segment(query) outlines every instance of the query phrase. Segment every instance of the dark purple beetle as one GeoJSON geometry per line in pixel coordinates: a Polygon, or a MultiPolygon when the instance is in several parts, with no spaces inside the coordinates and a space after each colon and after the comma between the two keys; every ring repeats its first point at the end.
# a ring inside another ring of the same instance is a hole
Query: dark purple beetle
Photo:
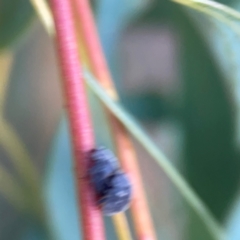
{"type": "Polygon", "coordinates": [[[98,202],[101,206],[104,215],[112,215],[125,210],[129,207],[129,205],[131,198],[132,188],[129,180],[125,173],[120,169],[118,162],[116,158],[111,151],[103,147],[100,147],[91,151],[90,157],[92,161],[92,165],[90,169],[90,178],[93,185],[99,198],[98,202]]]}

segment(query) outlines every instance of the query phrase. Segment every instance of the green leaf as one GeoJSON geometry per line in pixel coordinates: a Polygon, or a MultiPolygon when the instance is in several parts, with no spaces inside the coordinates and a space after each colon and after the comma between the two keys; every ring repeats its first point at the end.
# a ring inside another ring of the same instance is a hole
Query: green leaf
{"type": "Polygon", "coordinates": [[[229,7],[223,4],[219,3],[215,1],[207,0],[171,0],[177,3],[181,4],[207,14],[208,15],[212,17],[216,17],[216,18],[225,22],[226,19],[230,20],[228,21],[239,22],[240,20],[240,13],[232,8],[229,7]]]}
{"type": "MultiPolygon", "coordinates": [[[[235,195],[239,180],[239,157],[236,149],[234,145],[234,120],[235,116],[232,110],[233,106],[233,100],[229,97],[225,83],[225,80],[212,56],[208,54],[210,50],[205,41],[199,41],[201,35],[193,27],[190,35],[185,34],[184,43],[187,47],[183,56],[185,93],[184,118],[184,124],[186,132],[185,164],[186,168],[186,173],[190,182],[203,199],[207,204],[213,213],[219,220],[223,220],[227,213],[229,206],[235,195]]],[[[187,20],[182,25],[182,29],[187,31],[187,20]]]]}
{"type": "Polygon", "coordinates": [[[70,137],[68,129],[68,123],[66,117],[67,116],[63,116],[59,125],[55,136],[53,142],[51,149],[50,154],[48,161],[49,165],[48,166],[46,175],[44,179],[45,183],[45,195],[47,208],[51,210],[51,214],[49,216],[49,220],[53,229],[55,232],[56,239],[66,240],[70,239],[73,240],[77,240],[81,239],[81,230],[80,228],[76,193],[74,176],[73,172],[74,168],[72,159],[71,144],[70,137]]]}
{"type": "MultiPolygon", "coordinates": [[[[234,139],[234,120],[236,116],[232,110],[236,96],[233,94],[230,98],[226,88],[232,83],[226,85],[225,76],[228,80],[232,77],[229,72],[223,73],[218,69],[222,62],[229,62],[235,65],[234,59],[228,50],[228,55],[223,55],[219,54],[219,48],[216,54],[216,58],[208,56],[209,48],[215,49],[214,44],[219,44],[212,35],[223,37],[221,43],[223,49],[231,36],[231,33],[225,31],[225,36],[221,35],[217,30],[223,30],[229,27],[239,35],[240,29],[238,25],[240,21],[240,13],[231,8],[213,1],[205,0],[177,0],[177,2],[205,13],[221,21],[225,24],[225,28],[220,24],[216,30],[216,25],[210,23],[210,19],[206,20],[203,15],[197,15],[199,20],[208,25],[208,31],[205,26],[199,28],[203,33],[207,42],[198,43],[198,48],[196,48],[196,41],[200,38],[200,34],[196,31],[192,31],[192,36],[187,38],[185,43],[188,47],[184,58],[186,66],[191,66],[186,73],[186,116],[186,124],[187,128],[191,134],[188,139],[189,141],[187,152],[191,155],[186,159],[191,162],[189,172],[191,180],[217,217],[222,220],[226,215],[229,205],[229,200],[234,197],[237,189],[239,178],[239,155],[233,143],[234,139]],[[203,172],[198,169],[205,169],[210,175],[206,175],[201,185],[199,181],[203,172]],[[223,176],[229,176],[224,184],[220,184],[223,176]],[[210,165],[208,156],[212,156],[210,165]],[[192,56],[198,56],[194,61],[192,56]],[[193,120],[194,115],[199,117],[193,120]],[[193,146],[192,142],[199,143],[193,146]],[[196,161],[189,160],[190,158],[196,161]]],[[[225,46],[229,48],[233,50],[234,46],[225,46]]],[[[235,75],[235,80],[239,81],[239,77],[235,75]]],[[[233,40],[229,42],[233,45],[236,44],[233,40]]],[[[188,25],[185,21],[184,26],[188,25]]]]}
{"type": "MultiPolygon", "coordinates": [[[[216,45],[220,43],[213,40],[208,41],[207,31],[212,37],[215,33],[216,23],[211,21],[202,14],[178,7],[167,1],[155,1],[155,4],[150,7],[140,19],[141,24],[147,23],[156,25],[167,24],[172,28],[177,29],[180,48],[179,62],[181,65],[184,97],[184,101],[182,111],[182,122],[185,132],[185,151],[183,159],[185,174],[190,184],[196,191],[204,201],[211,211],[220,221],[224,221],[228,210],[235,197],[238,187],[240,171],[239,164],[239,155],[234,145],[235,131],[234,96],[229,95],[229,87],[232,83],[225,84],[227,79],[229,81],[229,72],[223,71],[227,68],[221,68],[221,63],[231,62],[233,57],[229,54],[217,55],[213,55],[213,51],[217,52],[216,45]],[[199,27],[200,23],[205,31],[201,31],[199,27]]],[[[201,10],[216,17],[235,30],[239,21],[239,13],[225,6],[215,3],[208,8],[201,6],[201,10]],[[218,9],[213,9],[213,5],[218,7],[218,9]]],[[[213,239],[206,233],[206,229],[199,225],[199,219],[190,211],[189,220],[189,225],[186,230],[187,234],[186,239],[194,240],[201,239],[213,239]]],[[[225,43],[220,42],[221,46],[225,43]]],[[[139,24],[136,20],[135,24],[139,24]]]]}
{"type": "Polygon", "coordinates": [[[0,3],[0,49],[3,49],[11,46],[15,42],[17,38],[23,34],[24,30],[26,30],[30,23],[33,18],[34,14],[32,7],[28,0],[1,0],[0,3]]]}
{"type": "Polygon", "coordinates": [[[144,121],[158,121],[161,119],[166,118],[175,117],[176,113],[176,111],[171,104],[167,102],[160,94],[152,92],[141,92],[137,94],[130,94],[124,95],[121,99],[122,104],[126,107],[126,109],[130,112],[138,119],[144,121]]]}

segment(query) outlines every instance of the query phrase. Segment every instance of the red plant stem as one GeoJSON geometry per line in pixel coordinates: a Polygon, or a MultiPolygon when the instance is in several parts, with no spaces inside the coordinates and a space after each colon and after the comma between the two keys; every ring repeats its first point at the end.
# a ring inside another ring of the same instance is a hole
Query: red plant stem
{"type": "Polygon", "coordinates": [[[112,97],[117,98],[115,89],[108,67],[102,48],[98,35],[91,9],[90,5],[88,0],[72,0],[74,8],[76,15],[77,27],[81,29],[80,29],[82,40],[86,49],[88,58],[89,58],[89,62],[91,70],[104,88],[112,97]]]}
{"type": "MultiPolygon", "coordinates": [[[[133,184],[134,189],[133,198],[131,206],[131,210],[134,222],[134,224],[138,240],[156,240],[156,236],[147,203],[140,172],[138,167],[137,160],[133,145],[124,126],[111,114],[109,114],[109,118],[118,154],[123,167],[130,176],[133,184]]],[[[100,42],[95,24],[93,15],[88,0],[72,0],[76,14],[77,22],[79,28],[82,33],[83,40],[89,57],[90,66],[95,76],[101,84],[113,99],[117,100],[118,97],[108,68],[100,42]]]]}
{"type": "Polygon", "coordinates": [[[118,131],[114,132],[115,136],[115,140],[117,147],[118,155],[121,161],[122,165],[126,172],[130,174],[132,184],[134,185],[133,192],[133,197],[132,202],[130,206],[135,229],[138,240],[156,240],[157,238],[154,229],[145,194],[141,177],[140,171],[138,167],[137,159],[135,151],[133,151],[133,144],[131,140],[128,135],[127,131],[123,125],[119,122],[115,120],[116,121],[112,121],[112,125],[113,129],[118,131]]]}
{"type": "Polygon", "coordinates": [[[76,171],[75,175],[78,187],[79,207],[81,210],[83,234],[85,240],[101,240],[105,239],[104,234],[102,217],[100,209],[96,205],[96,198],[93,190],[87,177],[88,167],[89,163],[88,156],[89,151],[94,148],[94,139],[93,130],[91,123],[86,94],[79,60],[77,43],[74,28],[74,23],[69,0],[50,0],[56,28],[56,40],[58,48],[58,56],[62,73],[63,83],[63,90],[65,97],[68,112],[74,156],[76,171]]]}

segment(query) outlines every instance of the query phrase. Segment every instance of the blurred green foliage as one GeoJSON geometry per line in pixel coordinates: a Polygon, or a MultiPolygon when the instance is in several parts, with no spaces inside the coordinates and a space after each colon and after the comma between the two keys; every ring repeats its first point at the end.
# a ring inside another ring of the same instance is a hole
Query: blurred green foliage
{"type": "MultiPolygon", "coordinates": [[[[234,143],[236,124],[236,107],[226,82],[226,77],[220,69],[218,60],[214,58],[211,45],[202,31],[186,9],[174,3],[164,0],[156,0],[146,7],[135,7],[141,5],[140,0],[126,1],[121,2],[109,0],[103,0],[95,4],[96,9],[99,31],[107,58],[120,93],[123,105],[142,122],[153,122],[157,124],[166,119],[175,119],[183,126],[184,138],[184,155],[181,161],[184,173],[189,182],[204,201],[217,219],[223,223],[226,217],[238,190],[240,173],[239,158],[239,153],[234,143]],[[123,91],[120,71],[118,66],[119,62],[117,48],[120,37],[127,28],[132,28],[143,25],[154,26],[160,28],[164,24],[170,25],[178,35],[180,43],[180,55],[179,63],[182,70],[179,77],[183,84],[183,91],[184,99],[180,107],[178,101],[170,102],[159,93],[145,92],[130,94],[123,91]]],[[[53,212],[53,222],[58,232],[63,234],[57,239],[68,239],[72,233],[72,240],[79,236],[77,222],[75,197],[73,180],[71,174],[71,157],[67,129],[64,121],[57,132],[50,156],[51,165],[47,165],[48,173],[46,179],[46,186],[50,188],[47,203],[53,212]],[[73,225],[66,226],[63,217],[68,214],[68,220],[72,219],[73,225]],[[61,198],[63,192],[68,193],[61,198]],[[64,206],[68,205],[68,212],[64,206]]],[[[0,50],[11,46],[30,24],[34,14],[29,2],[25,0],[0,0],[0,50]]],[[[185,235],[182,239],[191,240],[210,240],[211,238],[199,219],[193,212],[189,210],[188,224],[185,228],[185,235]]],[[[113,148],[107,128],[106,119],[102,119],[102,124],[95,123],[96,134],[98,143],[106,145],[113,148]],[[104,134],[98,126],[104,127],[104,134]]],[[[92,107],[92,111],[103,117],[100,109],[98,113],[99,105],[90,95],[91,102],[95,102],[92,107]]],[[[0,233],[1,239],[10,239],[11,232],[0,233]]],[[[31,231],[23,239],[33,239],[34,227],[30,227],[31,231]]],[[[208,31],[215,27],[207,17],[208,31]]],[[[206,16],[194,13],[199,22],[206,16]]],[[[233,4],[234,0],[230,1],[222,0],[223,4],[233,4]]],[[[114,233],[108,231],[110,239],[114,239],[114,233]]],[[[107,223],[107,229],[112,229],[111,223],[107,223]]],[[[19,239],[13,235],[11,239],[19,239]]]]}
{"type": "Polygon", "coordinates": [[[15,42],[19,36],[21,36],[30,24],[32,19],[33,19],[34,13],[33,9],[29,1],[25,0],[1,0],[0,3],[0,49],[2,49],[6,48],[10,46],[15,42]]]}
{"type": "MultiPolygon", "coordinates": [[[[182,160],[185,175],[191,184],[212,212],[216,218],[223,222],[237,193],[239,184],[240,172],[240,157],[234,143],[235,133],[235,114],[233,96],[229,96],[228,86],[222,73],[211,51],[211,46],[209,45],[196,24],[185,9],[168,1],[155,1],[150,8],[141,15],[134,23],[134,25],[148,24],[161,26],[161,24],[168,24],[174,27],[180,36],[181,46],[180,62],[181,63],[183,84],[184,98],[183,104],[180,110],[180,120],[184,130],[185,141],[184,156],[182,160]]],[[[206,240],[211,239],[201,226],[195,215],[191,213],[188,230],[189,234],[187,239],[191,240],[202,239],[206,240]]],[[[142,103],[142,116],[149,115],[149,107],[145,109],[142,103]]],[[[161,112],[162,118],[166,112],[160,107],[156,107],[160,104],[153,105],[161,112]]],[[[199,21],[206,16],[198,14],[199,21]]],[[[161,119],[155,114],[157,122],[161,119]]],[[[211,23],[209,19],[209,27],[214,27],[211,23]]],[[[168,105],[168,109],[173,108],[168,105]]]]}
{"type": "Polygon", "coordinates": [[[172,104],[168,102],[156,92],[153,92],[155,93],[148,91],[150,92],[142,92],[138,94],[123,95],[121,101],[123,105],[129,111],[137,118],[143,121],[150,122],[154,121],[152,122],[158,121],[164,119],[170,119],[176,118],[174,119],[179,119],[179,113],[177,107],[172,104]]]}

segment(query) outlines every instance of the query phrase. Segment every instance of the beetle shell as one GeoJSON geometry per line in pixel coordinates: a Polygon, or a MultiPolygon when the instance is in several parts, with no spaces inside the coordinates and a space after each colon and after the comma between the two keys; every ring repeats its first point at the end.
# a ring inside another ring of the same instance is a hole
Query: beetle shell
{"type": "Polygon", "coordinates": [[[105,148],[101,147],[101,148],[94,149],[91,153],[90,157],[92,161],[92,165],[90,169],[90,178],[93,185],[99,198],[98,202],[101,206],[104,215],[112,215],[119,212],[124,211],[128,208],[131,199],[132,187],[128,178],[126,174],[121,170],[120,170],[118,162],[116,158],[111,151],[105,148]]]}

